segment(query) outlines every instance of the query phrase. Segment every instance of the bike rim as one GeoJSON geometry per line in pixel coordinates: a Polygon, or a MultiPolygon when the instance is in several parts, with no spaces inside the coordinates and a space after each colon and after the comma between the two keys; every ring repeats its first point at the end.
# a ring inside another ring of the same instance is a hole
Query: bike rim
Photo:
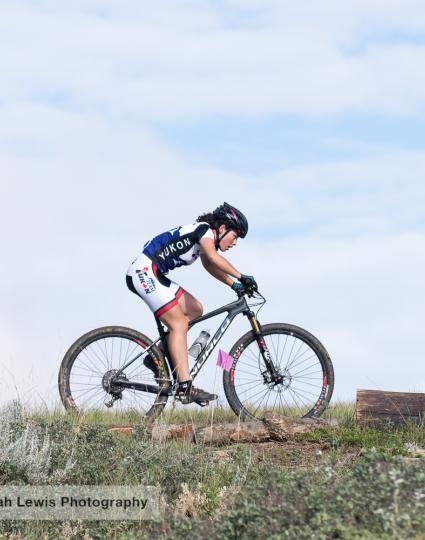
{"type": "MultiPolygon", "coordinates": [[[[146,413],[155,403],[157,395],[126,388],[122,389],[122,397],[114,402],[112,408],[108,408],[105,403],[111,399],[111,394],[105,390],[102,383],[105,373],[120,369],[130,360],[145,350],[148,346],[141,341],[127,336],[116,335],[97,338],[81,349],[75,357],[69,373],[69,396],[75,407],[80,411],[105,411],[146,413]]],[[[123,375],[129,380],[136,382],[150,384],[156,384],[152,371],[143,365],[143,355],[124,371],[123,375]]]]}
{"type": "Polygon", "coordinates": [[[237,396],[242,406],[249,415],[258,418],[263,417],[266,412],[272,412],[296,418],[312,415],[320,409],[326,396],[328,387],[328,378],[318,352],[307,342],[291,333],[275,333],[263,336],[274,364],[283,380],[278,384],[270,382],[268,373],[262,374],[267,370],[256,341],[252,342],[241,351],[230,373],[237,396]]]}

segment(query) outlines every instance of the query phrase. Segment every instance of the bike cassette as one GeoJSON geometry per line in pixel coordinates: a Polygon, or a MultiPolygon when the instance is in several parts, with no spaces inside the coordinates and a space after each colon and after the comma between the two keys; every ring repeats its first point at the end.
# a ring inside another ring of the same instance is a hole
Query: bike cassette
{"type": "MultiPolygon", "coordinates": [[[[117,377],[118,370],[113,369],[108,371],[103,375],[102,382],[102,387],[107,393],[111,395],[111,399],[103,404],[109,408],[112,407],[115,401],[122,398],[122,390],[120,386],[113,381],[117,377]]],[[[120,374],[120,379],[128,380],[124,374],[120,374]]]]}

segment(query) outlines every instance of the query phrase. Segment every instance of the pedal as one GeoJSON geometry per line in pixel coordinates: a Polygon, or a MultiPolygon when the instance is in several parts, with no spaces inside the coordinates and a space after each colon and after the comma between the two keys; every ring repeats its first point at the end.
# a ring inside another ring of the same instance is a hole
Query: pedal
{"type": "MultiPolygon", "coordinates": [[[[208,399],[195,394],[195,392],[187,393],[188,394],[183,393],[179,395],[176,391],[175,396],[175,400],[180,401],[184,405],[188,404],[193,403],[197,404],[201,406],[206,406],[213,400],[217,399],[218,397],[217,395],[204,392],[204,395],[207,394],[212,397],[208,399]]],[[[199,389],[194,390],[199,394],[199,389]]]]}
{"type": "Polygon", "coordinates": [[[204,407],[208,405],[209,405],[210,401],[195,401],[193,402],[202,407],[204,407]]]}
{"type": "Polygon", "coordinates": [[[202,407],[208,406],[212,400],[213,401],[215,400],[219,397],[217,395],[213,395],[215,396],[210,400],[202,400],[196,401],[194,400],[193,402],[202,407]]]}

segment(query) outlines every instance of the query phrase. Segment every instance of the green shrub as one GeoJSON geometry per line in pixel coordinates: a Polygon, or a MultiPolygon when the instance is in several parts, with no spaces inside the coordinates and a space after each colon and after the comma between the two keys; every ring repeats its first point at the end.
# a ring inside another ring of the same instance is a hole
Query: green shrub
{"type": "Polygon", "coordinates": [[[65,479],[74,466],[71,454],[61,468],[52,466],[52,448],[48,431],[37,426],[25,417],[24,412],[20,404],[16,400],[3,407],[0,411],[0,473],[3,483],[20,483],[41,484],[65,479]]]}
{"type": "MultiPolygon", "coordinates": [[[[107,429],[107,424],[83,423],[82,418],[57,414],[52,417],[39,415],[35,421],[27,416],[17,403],[0,412],[0,427],[4,440],[0,444],[2,482],[23,483],[115,484],[134,484],[157,485],[161,489],[165,510],[161,522],[71,522],[0,522],[0,532],[31,538],[85,538],[156,539],[181,538],[221,540],[228,539],[333,539],[360,540],[425,538],[425,459],[407,460],[402,457],[413,443],[423,447],[425,436],[418,427],[410,426],[400,430],[360,430],[346,423],[343,427],[322,430],[300,437],[288,444],[236,445],[220,448],[193,444],[185,441],[153,442],[141,428],[136,438],[112,434],[107,429]],[[31,459],[24,454],[30,450],[33,454],[31,459]]],[[[340,415],[346,410],[341,406],[340,415]]]]}
{"type": "MultiPolygon", "coordinates": [[[[216,522],[215,532],[209,538],[276,538],[301,539],[354,538],[353,531],[358,535],[374,534],[373,538],[413,538],[416,533],[425,531],[425,473],[423,462],[407,463],[398,457],[386,457],[373,450],[364,454],[354,467],[341,476],[330,463],[314,469],[295,473],[276,469],[262,470],[261,481],[247,482],[240,497],[234,502],[233,507],[216,522]]],[[[197,534],[202,537],[202,524],[197,534]]]]}

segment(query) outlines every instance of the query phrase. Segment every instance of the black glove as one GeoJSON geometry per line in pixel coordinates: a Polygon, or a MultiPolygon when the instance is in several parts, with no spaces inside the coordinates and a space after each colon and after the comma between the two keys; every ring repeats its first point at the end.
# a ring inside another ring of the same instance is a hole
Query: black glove
{"type": "Polygon", "coordinates": [[[236,281],[231,285],[231,288],[240,296],[245,292],[245,288],[243,284],[236,281]]]}
{"type": "Polygon", "coordinates": [[[256,291],[258,290],[258,286],[256,282],[254,277],[249,275],[243,275],[243,273],[239,279],[239,282],[245,287],[256,291]]]}

